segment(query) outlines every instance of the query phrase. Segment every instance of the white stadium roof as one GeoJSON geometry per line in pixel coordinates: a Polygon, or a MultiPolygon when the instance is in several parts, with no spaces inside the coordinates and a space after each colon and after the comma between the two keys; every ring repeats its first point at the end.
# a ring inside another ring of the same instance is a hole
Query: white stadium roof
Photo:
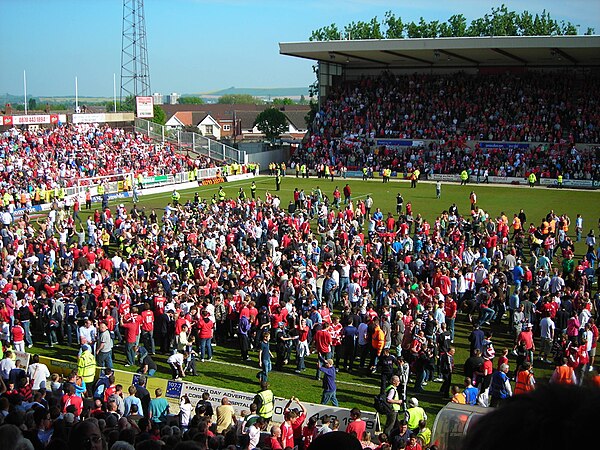
{"type": "Polygon", "coordinates": [[[341,65],[350,68],[378,68],[451,69],[508,66],[541,67],[600,67],[600,36],[517,36],[513,37],[422,38],[367,40],[318,41],[280,43],[280,54],[341,65]]]}

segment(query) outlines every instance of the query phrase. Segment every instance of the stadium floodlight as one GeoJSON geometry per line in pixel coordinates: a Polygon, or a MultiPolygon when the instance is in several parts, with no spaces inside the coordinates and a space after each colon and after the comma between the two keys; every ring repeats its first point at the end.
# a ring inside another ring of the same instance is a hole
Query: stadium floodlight
{"type": "Polygon", "coordinates": [[[123,0],[122,50],[121,55],[121,80],[120,101],[122,102],[129,96],[150,96],[151,94],[146,32],[144,12],[144,0],[123,0]]]}

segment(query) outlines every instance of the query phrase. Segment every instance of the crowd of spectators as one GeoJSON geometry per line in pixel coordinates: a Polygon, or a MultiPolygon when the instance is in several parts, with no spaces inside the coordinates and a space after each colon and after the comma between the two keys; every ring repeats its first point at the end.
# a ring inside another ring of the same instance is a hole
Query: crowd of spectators
{"type": "Polygon", "coordinates": [[[390,73],[345,82],[333,87],[329,96],[317,113],[306,141],[293,160],[310,165],[323,164],[360,170],[367,165],[378,170],[388,167],[401,173],[409,171],[416,165],[425,173],[455,173],[462,168],[488,170],[491,176],[526,176],[531,170],[550,178],[561,174],[567,178],[598,179],[600,131],[597,100],[591,93],[598,89],[600,82],[596,76],[528,72],[523,74],[471,75],[462,73],[450,75],[395,75],[390,73]],[[420,148],[376,146],[374,140],[381,139],[432,140],[436,141],[420,148]],[[498,141],[534,143],[528,148],[482,148],[478,145],[467,147],[467,141],[498,141]],[[574,144],[585,144],[578,151],[574,144]]]}
{"type": "MultiPolygon", "coordinates": [[[[94,449],[111,442],[111,448],[156,448],[160,440],[169,448],[221,448],[236,443],[245,449],[266,424],[262,422],[246,433],[238,433],[228,400],[220,398],[214,424],[205,410],[190,422],[188,401],[182,397],[177,429],[167,426],[170,420],[162,392],[146,395],[143,382],[133,386],[115,386],[109,370],[104,378],[106,392],[98,398],[95,366],[112,368],[114,352],[125,352],[127,365],[150,377],[159,369],[152,358],[157,352],[168,356],[172,379],[187,378],[213,357],[213,344],[239,347],[244,364],[254,364],[264,386],[271,370],[295,369],[300,381],[312,350],[318,354],[314,378],[323,379],[322,402],[336,404],[336,372],[343,371],[377,374],[388,410],[383,434],[371,442],[356,413],[350,427],[364,448],[418,449],[430,445],[425,412],[416,398],[427,383],[440,382],[440,398],[453,402],[497,406],[514,393],[508,378],[516,378],[515,395],[536,388],[530,367],[540,364],[557,370],[552,382],[578,384],[592,378],[598,329],[597,246],[593,230],[585,237],[587,253],[576,259],[572,221],[555,206],[539,223],[528,221],[524,211],[491,216],[472,194],[470,210],[460,211],[454,203],[433,220],[427,220],[399,195],[396,213],[384,215],[375,198],[353,199],[350,185],[345,185],[342,196],[337,188],[330,196],[318,188],[283,206],[278,195],[219,190],[211,200],[189,199],[180,204],[178,195],[160,212],[121,204],[90,216],[83,228],[75,229],[74,212],[55,201],[53,214],[36,226],[27,215],[4,223],[1,230],[0,325],[4,351],[0,367],[6,389],[2,395],[0,420],[19,427],[36,448],[86,445],[94,449]],[[34,361],[26,371],[18,367],[14,351],[45,341],[50,348],[58,343],[79,348],[78,369],[64,382],[34,361]],[[459,317],[474,324],[463,379],[453,381],[455,324],[459,317]],[[490,326],[514,334],[514,348],[495,351],[490,326]],[[127,404],[140,395],[142,409],[127,404]],[[508,360],[514,351],[517,363],[508,360]]],[[[270,429],[273,438],[262,448],[287,448],[283,438],[302,413],[296,412],[279,427],[270,429]]]]}
{"type": "Polygon", "coordinates": [[[133,173],[136,178],[140,175],[147,176],[173,174],[198,168],[209,167],[215,163],[204,157],[193,158],[176,152],[176,148],[168,143],[159,143],[142,134],[108,126],[66,124],[52,128],[43,128],[28,130],[13,128],[0,133],[0,191],[3,196],[7,192],[15,198],[17,205],[27,205],[44,199],[43,192],[76,185],[83,179],[113,175],[133,173]]]}

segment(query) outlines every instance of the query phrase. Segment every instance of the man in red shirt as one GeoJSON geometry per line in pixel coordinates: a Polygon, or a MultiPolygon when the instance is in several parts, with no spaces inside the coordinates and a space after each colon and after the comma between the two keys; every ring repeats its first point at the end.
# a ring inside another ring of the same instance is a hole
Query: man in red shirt
{"type": "Polygon", "coordinates": [[[67,412],[67,407],[73,404],[76,408],[76,416],[79,417],[82,411],[83,407],[83,399],[79,396],[75,394],[75,386],[72,384],[67,384],[67,393],[63,396],[61,401],[62,407],[62,412],[65,413],[67,412]]]}
{"type": "Polygon", "coordinates": [[[281,444],[284,449],[289,448],[294,448],[294,436],[293,429],[291,423],[291,416],[292,412],[288,410],[284,415],[285,420],[281,425],[281,444]]]}
{"type": "Polygon", "coordinates": [[[166,298],[162,295],[162,291],[158,291],[160,292],[154,297],[154,312],[158,314],[162,314],[164,311],[166,302],[166,298]]]}
{"type": "Polygon", "coordinates": [[[523,343],[523,344],[528,356],[527,357],[529,362],[533,363],[533,355],[535,351],[535,346],[532,329],[532,324],[528,323],[523,326],[523,330],[519,334],[517,338],[517,344],[515,348],[520,344],[523,343]]]}
{"type": "Polygon", "coordinates": [[[124,334],[126,349],[127,364],[125,364],[126,367],[134,365],[135,361],[135,348],[140,330],[139,322],[129,319],[126,323],[121,316],[120,324],[123,330],[124,334]]]}
{"type": "Polygon", "coordinates": [[[293,432],[294,445],[298,447],[298,448],[302,448],[302,432],[303,424],[306,418],[306,410],[302,403],[295,397],[291,397],[287,404],[284,408],[284,415],[289,411],[290,413],[291,425],[293,432]],[[300,407],[301,411],[299,411],[295,408],[290,410],[291,402],[296,402],[299,407],[300,407]]]}
{"type": "Polygon", "coordinates": [[[328,330],[329,324],[325,321],[320,329],[315,333],[314,338],[315,347],[320,358],[318,358],[317,367],[316,379],[320,381],[320,375],[321,371],[319,370],[321,365],[320,361],[321,357],[322,359],[326,360],[330,358],[331,351],[332,337],[328,330]]]}
{"type": "Polygon", "coordinates": [[[448,295],[445,302],[444,306],[445,322],[447,326],[448,331],[450,331],[451,335],[451,341],[453,344],[454,338],[454,326],[457,313],[457,305],[454,299],[454,295],[448,295]]]}
{"type": "Polygon", "coordinates": [[[155,344],[153,336],[154,326],[154,314],[150,308],[149,304],[145,302],[144,309],[140,315],[141,325],[141,332],[140,339],[146,349],[153,355],[155,354],[155,344]]]}
{"type": "Polygon", "coordinates": [[[346,433],[355,432],[358,440],[363,441],[364,435],[366,428],[366,422],[361,419],[361,410],[355,407],[350,412],[351,423],[350,421],[346,428],[346,433]]]}

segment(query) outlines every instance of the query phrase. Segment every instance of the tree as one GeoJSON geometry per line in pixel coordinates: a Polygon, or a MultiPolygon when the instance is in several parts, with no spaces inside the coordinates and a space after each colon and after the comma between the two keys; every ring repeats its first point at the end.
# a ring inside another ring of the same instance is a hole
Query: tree
{"type": "Polygon", "coordinates": [[[383,39],[384,36],[381,30],[381,25],[376,16],[368,22],[360,21],[356,22],[352,22],[344,27],[344,37],[348,39],[383,39]]]}
{"type": "Polygon", "coordinates": [[[203,99],[199,97],[195,96],[187,96],[183,97],[180,97],[178,101],[180,105],[181,104],[203,104],[205,103],[203,99]]]}
{"type": "Polygon", "coordinates": [[[158,124],[163,125],[166,123],[166,115],[163,109],[158,105],[154,105],[153,109],[154,111],[154,117],[149,120],[151,121],[158,124]]]}
{"type": "Polygon", "coordinates": [[[218,103],[223,104],[263,104],[264,102],[260,99],[248,94],[226,94],[219,97],[218,103]]]}
{"type": "Polygon", "coordinates": [[[272,102],[272,105],[293,105],[294,103],[292,99],[285,97],[287,98],[274,98],[272,102]]]}
{"type": "MultiPolygon", "coordinates": [[[[532,15],[528,10],[521,13],[509,10],[504,4],[499,7],[492,7],[491,12],[473,20],[467,26],[467,21],[463,14],[454,14],[445,21],[426,21],[422,16],[418,22],[404,23],[401,17],[396,17],[393,12],[387,11],[381,21],[375,17],[366,22],[362,21],[352,22],[345,26],[342,33],[336,24],[332,24],[313,31],[309,37],[309,41],[323,41],[347,39],[351,40],[362,39],[373,39],[428,38],[446,37],[509,36],[578,35],[577,27],[570,22],[554,20],[545,9],[541,14],[532,15]]],[[[593,30],[586,30],[586,34],[594,31],[593,30]]]]}
{"type": "Polygon", "coordinates": [[[265,135],[268,140],[273,141],[288,129],[288,124],[287,117],[280,110],[273,108],[267,108],[258,115],[255,120],[254,125],[265,135]]]}
{"type": "Polygon", "coordinates": [[[341,40],[341,33],[338,28],[336,24],[332,24],[321,28],[320,29],[314,30],[309,38],[309,41],[324,41],[337,40],[341,40]]]}
{"type": "Polygon", "coordinates": [[[391,11],[387,11],[384,16],[384,21],[383,23],[384,27],[387,27],[387,31],[385,33],[385,38],[390,39],[397,39],[404,38],[404,32],[405,26],[401,18],[394,15],[391,11]]]}
{"type": "Polygon", "coordinates": [[[37,100],[34,98],[30,98],[28,101],[28,109],[31,110],[36,110],[37,108],[37,100]]]}

